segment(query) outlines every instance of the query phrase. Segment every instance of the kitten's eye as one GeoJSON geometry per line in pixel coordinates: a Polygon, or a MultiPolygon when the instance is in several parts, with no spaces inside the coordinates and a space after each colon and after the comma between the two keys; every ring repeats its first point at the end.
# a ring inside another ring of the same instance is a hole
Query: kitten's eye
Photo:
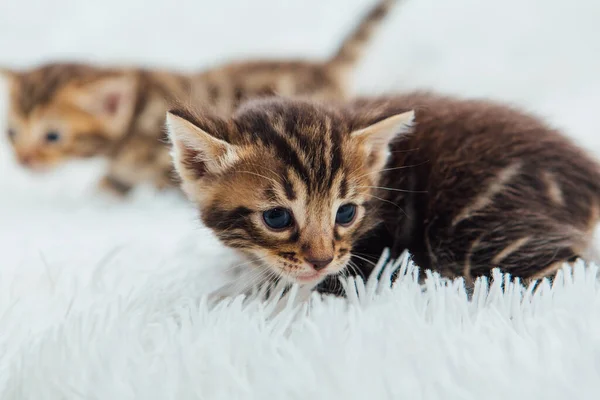
{"type": "Polygon", "coordinates": [[[263,219],[268,227],[274,230],[281,230],[291,226],[292,222],[292,217],[291,212],[283,208],[275,208],[270,210],[263,212],[263,219]]]}
{"type": "Polygon", "coordinates": [[[51,131],[47,133],[45,138],[47,142],[51,143],[56,142],[59,140],[60,140],[60,135],[58,132],[54,131],[51,131]]]}
{"type": "Polygon", "coordinates": [[[352,204],[346,204],[339,207],[336,216],[335,223],[342,225],[349,225],[354,220],[356,213],[356,205],[352,204]]]}

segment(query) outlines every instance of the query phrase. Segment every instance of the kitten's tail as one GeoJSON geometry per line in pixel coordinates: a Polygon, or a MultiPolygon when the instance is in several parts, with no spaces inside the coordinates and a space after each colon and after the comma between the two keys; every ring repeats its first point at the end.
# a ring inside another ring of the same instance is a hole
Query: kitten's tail
{"type": "Polygon", "coordinates": [[[376,29],[390,12],[397,0],[377,0],[377,2],[363,18],[359,24],[344,40],[333,57],[326,63],[331,67],[335,69],[345,70],[349,70],[354,67],[364,52],[365,47],[372,37],[376,29]]]}

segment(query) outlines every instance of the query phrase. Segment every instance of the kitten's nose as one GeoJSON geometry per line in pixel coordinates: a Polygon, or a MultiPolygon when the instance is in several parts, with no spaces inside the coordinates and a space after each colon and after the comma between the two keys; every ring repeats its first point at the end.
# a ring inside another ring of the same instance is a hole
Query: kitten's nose
{"type": "Polygon", "coordinates": [[[326,267],[333,261],[333,257],[329,257],[331,258],[324,259],[310,258],[306,258],[306,261],[313,266],[313,267],[316,271],[320,271],[326,267]]]}
{"type": "Polygon", "coordinates": [[[32,162],[33,161],[33,157],[30,155],[20,155],[18,158],[20,163],[25,166],[29,166],[32,162]]]}

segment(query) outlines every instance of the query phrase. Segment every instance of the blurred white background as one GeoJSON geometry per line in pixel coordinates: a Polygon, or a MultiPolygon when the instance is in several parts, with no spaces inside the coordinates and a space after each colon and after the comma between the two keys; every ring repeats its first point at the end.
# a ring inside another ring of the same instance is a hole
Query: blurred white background
{"type": "MultiPolygon", "coordinates": [[[[463,96],[487,96],[516,103],[548,119],[591,150],[600,155],[600,140],[597,134],[597,109],[600,104],[600,3],[596,0],[504,0],[402,0],[374,39],[355,75],[355,91],[364,94],[428,88],[463,96]]],[[[131,63],[186,69],[204,68],[232,59],[271,57],[327,57],[372,4],[373,0],[247,0],[195,1],[104,0],[95,2],[76,0],[7,0],[0,2],[0,65],[19,68],[53,60],[74,60],[107,63],[131,63]]],[[[4,138],[0,140],[0,271],[51,271],[65,268],[85,271],[117,248],[126,247],[114,264],[121,275],[135,266],[159,270],[165,264],[193,268],[199,263],[197,255],[181,251],[182,244],[206,255],[216,251],[209,237],[198,230],[193,210],[180,198],[143,191],[124,204],[115,204],[89,194],[96,165],[83,162],[37,178],[15,167],[4,138]]],[[[2,90],[0,105],[4,110],[6,97],[2,90]]]]}
{"type": "MultiPolygon", "coordinates": [[[[581,122],[591,116],[600,98],[597,75],[600,68],[600,3],[594,0],[508,0],[501,2],[489,0],[399,0],[399,4],[376,37],[356,73],[355,88],[363,94],[425,87],[468,96],[491,96],[520,103],[569,128],[571,133],[596,150],[600,150],[593,127],[581,122]]],[[[136,63],[185,69],[205,68],[228,60],[252,57],[327,57],[362,14],[373,4],[373,0],[261,0],[183,1],[104,0],[100,2],[85,2],[74,0],[8,0],[0,3],[0,64],[17,67],[59,59],[87,60],[105,63],[136,63]]]]}
{"type": "MultiPolygon", "coordinates": [[[[427,87],[463,95],[492,96],[521,103],[564,126],[589,146],[600,151],[600,142],[595,139],[594,129],[581,121],[591,116],[600,96],[597,73],[600,69],[600,3],[594,0],[508,0],[501,2],[489,0],[401,0],[370,48],[356,75],[355,89],[366,93],[427,87]]],[[[261,0],[183,1],[104,0],[99,2],[84,2],[76,0],[7,0],[0,3],[0,64],[18,67],[56,59],[90,60],[107,63],[140,63],[186,69],[203,68],[223,61],[248,57],[325,57],[333,51],[341,39],[373,1],[369,0],[261,0]]]]}

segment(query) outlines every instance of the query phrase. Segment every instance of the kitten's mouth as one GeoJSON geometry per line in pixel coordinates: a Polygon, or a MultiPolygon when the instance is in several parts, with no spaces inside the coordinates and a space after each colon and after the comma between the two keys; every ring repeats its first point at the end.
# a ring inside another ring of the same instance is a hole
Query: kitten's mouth
{"type": "Polygon", "coordinates": [[[312,273],[297,275],[293,278],[299,283],[310,283],[321,280],[327,274],[319,272],[318,272],[314,272],[312,273]]]}
{"type": "Polygon", "coordinates": [[[327,277],[331,275],[337,275],[346,268],[347,264],[347,260],[336,266],[335,264],[323,269],[318,271],[314,270],[309,272],[302,273],[295,275],[289,277],[297,283],[302,284],[316,284],[322,281],[327,277]]]}
{"type": "Polygon", "coordinates": [[[27,170],[31,173],[35,175],[45,175],[50,173],[55,169],[52,167],[47,165],[41,164],[35,164],[37,165],[33,165],[27,166],[27,170]]]}
{"type": "Polygon", "coordinates": [[[26,166],[29,170],[35,173],[46,173],[50,171],[52,169],[48,166],[43,164],[31,164],[26,166]]]}
{"type": "Polygon", "coordinates": [[[53,169],[54,165],[50,163],[45,162],[34,159],[29,158],[27,159],[18,159],[20,165],[29,171],[35,174],[44,174],[49,172],[53,169]]]}

